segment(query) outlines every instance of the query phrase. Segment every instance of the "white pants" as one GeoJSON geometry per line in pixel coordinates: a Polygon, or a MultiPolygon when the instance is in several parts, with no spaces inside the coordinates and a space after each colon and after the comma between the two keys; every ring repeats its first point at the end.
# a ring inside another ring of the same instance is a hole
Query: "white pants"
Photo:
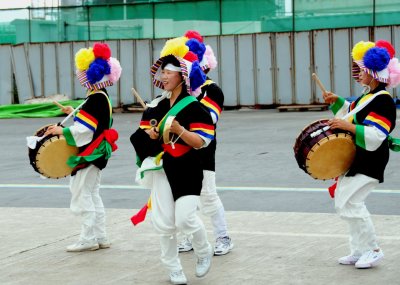
{"type": "Polygon", "coordinates": [[[371,219],[369,211],[367,209],[364,201],[372,190],[377,186],[379,182],[378,180],[362,174],[357,174],[352,177],[341,176],[338,181],[337,187],[335,193],[335,208],[340,217],[348,223],[350,234],[350,243],[351,255],[360,256],[365,252],[369,250],[379,249],[377,242],[374,226],[371,219]]]}
{"type": "Polygon", "coordinates": [[[101,174],[101,170],[93,165],[78,171],[75,176],[71,176],[70,183],[70,191],[72,195],[71,199],[70,208],[73,213],[81,216],[82,222],[80,240],[84,242],[91,241],[98,239],[106,238],[105,221],[105,212],[103,203],[99,193],[101,174]]]}
{"type": "Polygon", "coordinates": [[[223,205],[217,193],[216,187],[216,183],[215,172],[213,171],[203,170],[203,177],[202,188],[200,198],[200,209],[203,214],[210,217],[213,225],[214,234],[215,238],[227,236],[227,225],[225,217],[225,213],[223,205]]]}
{"type": "Polygon", "coordinates": [[[153,184],[151,194],[152,221],[156,232],[160,234],[161,254],[161,261],[169,271],[177,271],[182,269],[178,254],[176,234],[178,230],[185,234],[193,236],[193,247],[196,255],[201,258],[211,254],[211,247],[207,239],[205,228],[203,223],[197,214],[197,208],[199,201],[199,197],[194,195],[184,196],[174,201],[169,183],[163,169],[153,172],[153,184]]]}

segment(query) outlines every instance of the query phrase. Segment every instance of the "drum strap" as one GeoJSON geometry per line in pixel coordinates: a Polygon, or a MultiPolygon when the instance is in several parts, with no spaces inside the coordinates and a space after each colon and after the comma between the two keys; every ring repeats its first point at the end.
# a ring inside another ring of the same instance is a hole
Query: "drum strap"
{"type": "Polygon", "coordinates": [[[361,110],[366,106],[377,96],[383,94],[389,94],[388,92],[383,90],[376,93],[372,96],[366,100],[361,104],[356,106],[352,111],[348,113],[344,116],[341,118],[344,120],[348,119],[348,118],[361,110]]]}
{"type": "Polygon", "coordinates": [[[191,96],[187,96],[181,100],[174,106],[170,109],[160,122],[159,125],[159,132],[162,134],[164,130],[165,124],[167,117],[171,116],[175,116],[183,109],[191,103],[197,101],[197,100],[195,97],[191,96]]]}
{"type": "Polygon", "coordinates": [[[92,95],[93,94],[98,94],[96,93],[103,94],[106,98],[108,103],[110,115],[110,119],[109,128],[111,128],[112,122],[112,107],[111,100],[108,95],[104,92],[100,90],[94,90],[89,93],[88,92],[88,96],[92,95]]]}
{"type": "MultiPolygon", "coordinates": [[[[187,96],[178,102],[175,106],[171,108],[168,112],[163,118],[159,124],[159,131],[161,134],[164,132],[164,128],[166,120],[169,116],[175,116],[183,109],[191,103],[198,100],[192,96],[187,96]]],[[[151,197],[149,197],[148,201],[137,214],[133,215],[131,218],[132,223],[136,226],[138,224],[144,221],[147,213],[148,209],[151,209],[151,197]]],[[[164,151],[160,153],[155,157],[155,164],[158,165],[160,164],[160,161],[164,153],[164,151]]],[[[182,148],[178,147],[178,151],[182,154],[188,151],[187,150],[186,146],[182,146],[182,148]]],[[[168,151],[165,147],[165,145],[163,150],[168,151]]]]}
{"type": "MultiPolygon", "coordinates": [[[[350,117],[354,115],[365,107],[377,96],[383,94],[388,94],[390,93],[384,90],[376,93],[359,105],[358,105],[351,111],[345,115],[340,119],[345,120],[346,120],[350,118],[350,117]]],[[[325,131],[329,130],[331,126],[327,126],[310,134],[310,137],[315,137],[325,131]]]]}
{"type": "Polygon", "coordinates": [[[111,153],[115,151],[118,147],[115,143],[118,138],[118,132],[114,129],[111,128],[112,122],[112,106],[109,98],[105,92],[96,90],[89,93],[88,96],[96,93],[100,93],[104,95],[107,99],[108,105],[109,105],[110,115],[109,129],[104,130],[95,140],[90,143],[84,151],[75,156],[71,156],[66,163],[72,168],[80,166],[78,165],[89,163],[103,156],[107,159],[111,158],[111,153]]]}
{"type": "MultiPolygon", "coordinates": [[[[389,95],[389,92],[388,92],[384,90],[379,92],[378,92],[369,98],[361,104],[356,106],[352,111],[345,115],[342,119],[346,119],[358,112],[371,102],[375,97],[382,94],[386,94],[389,95]]],[[[400,138],[396,138],[389,135],[388,138],[388,142],[390,150],[397,152],[400,152],[400,138]]]]}

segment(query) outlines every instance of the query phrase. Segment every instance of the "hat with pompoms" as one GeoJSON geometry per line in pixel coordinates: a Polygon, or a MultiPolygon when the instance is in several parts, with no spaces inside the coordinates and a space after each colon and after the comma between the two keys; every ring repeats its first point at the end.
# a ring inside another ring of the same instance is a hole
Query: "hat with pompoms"
{"type": "Polygon", "coordinates": [[[198,34],[192,33],[193,38],[187,38],[186,36],[174,38],[167,41],[161,51],[159,59],[155,62],[151,68],[151,73],[153,77],[153,84],[157,87],[164,89],[161,79],[161,73],[160,68],[166,56],[174,56],[179,61],[182,74],[187,90],[190,95],[197,96],[201,94],[201,87],[206,80],[206,76],[202,68],[200,63],[206,51],[206,47],[202,42],[202,37],[198,34]]]}
{"type": "Polygon", "coordinates": [[[398,58],[395,57],[396,52],[393,46],[388,42],[384,40],[379,40],[376,42],[376,46],[384,48],[388,51],[390,58],[390,60],[387,68],[389,73],[388,88],[393,88],[400,84],[400,64],[398,58]]]}
{"type": "Polygon", "coordinates": [[[368,42],[360,41],[353,47],[352,51],[352,55],[353,59],[361,69],[371,75],[375,79],[379,81],[379,82],[388,83],[389,79],[389,75],[388,66],[390,59],[390,54],[386,47],[378,46],[372,42],[368,42]]]}
{"type": "Polygon", "coordinates": [[[122,70],[121,66],[118,60],[112,57],[111,56],[111,50],[106,43],[95,43],[92,47],[80,49],[75,55],[75,64],[77,77],[82,86],[83,86],[90,90],[98,90],[112,85],[119,80],[122,70]]]}
{"type": "Polygon", "coordinates": [[[188,30],[185,34],[184,36],[189,39],[187,43],[185,44],[189,47],[189,51],[200,53],[199,59],[201,68],[205,71],[210,70],[212,70],[216,68],[218,63],[214,53],[210,45],[205,45],[204,42],[203,38],[199,32],[194,30],[188,30]],[[200,48],[197,47],[201,44],[200,48]],[[199,42],[200,44],[196,43],[199,42]]]}
{"type": "Polygon", "coordinates": [[[387,41],[383,40],[379,40],[375,42],[368,42],[360,41],[352,48],[352,56],[354,60],[360,68],[372,76],[372,77],[380,82],[386,83],[388,87],[396,87],[400,82],[400,65],[398,60],[395,56],[395,48],[387,41]]]}
{"type": "Polygon", "coordinates": [[[188,93],[194,96],[198,96],[201,92],[201,86],[206,80],[206,76],[200,67],[199,62],[196,60],[192,62],[183,58],[170,54],[159,59],[155,62],[151,68],[151,74],[153,78],[153,84],[160,89],[164,89],[164,86],[161,80],[161,67],[165,59],[170,56],[174,56],[178,60],[180,65],[179,70],[181,73],[187,89],[188,93]]]}

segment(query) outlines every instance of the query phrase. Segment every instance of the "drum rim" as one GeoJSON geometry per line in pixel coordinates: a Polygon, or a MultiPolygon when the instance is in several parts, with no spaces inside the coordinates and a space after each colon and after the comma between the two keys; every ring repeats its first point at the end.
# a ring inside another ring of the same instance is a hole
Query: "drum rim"
{"type": "MultiPolygon", "coordinates": [[[[295,142],[293,146],[293,148],[296,152],[296,144],[297,146],[299,139],[300,141],[300,137],[306,129],[315,124],[321,122],[325,122],[330,120],[328,119],[319,119],[321,120],[316,120],[305,126],[299,133],[296,138],[295,142]]],[[[313,132],[309,132],[311,133],[307,133],[308,135],[313,132]]],[[[300,149],[300,148],[301,147],[297,148],[300,149]]],[[[316,131],[315,129],[314,131],[316,131]]]]}

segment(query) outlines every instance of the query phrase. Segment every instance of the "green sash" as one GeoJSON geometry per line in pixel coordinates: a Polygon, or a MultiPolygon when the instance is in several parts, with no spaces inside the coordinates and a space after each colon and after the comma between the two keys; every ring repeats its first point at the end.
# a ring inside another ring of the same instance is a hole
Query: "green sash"
{"type": "Polygon", "coordinates": [[[167,112],[167,113],[163,118],[159,124],[159,133],[162,134],[163,134],[166,120],[169,116],[175,116],[183,109],[191,103],[197,101],[197,99],[192,96],[187,96],[181,100],[167,112]]]}
{"type": "MultiPolygon", "coordinates": [[[[191,103],[197,101],[193,96],[187,96],[181,100],[167,112],[167,113],[163,118],[159,124],[159,133],[162,134],[163,134],[166,118],[169,116],[175,116],[183,109],[191,103]]],[[[142,161],[140,160],[138,155],[136,155],[136,165],[139,167],[141,167],[142,163],[142,161]]]]}

